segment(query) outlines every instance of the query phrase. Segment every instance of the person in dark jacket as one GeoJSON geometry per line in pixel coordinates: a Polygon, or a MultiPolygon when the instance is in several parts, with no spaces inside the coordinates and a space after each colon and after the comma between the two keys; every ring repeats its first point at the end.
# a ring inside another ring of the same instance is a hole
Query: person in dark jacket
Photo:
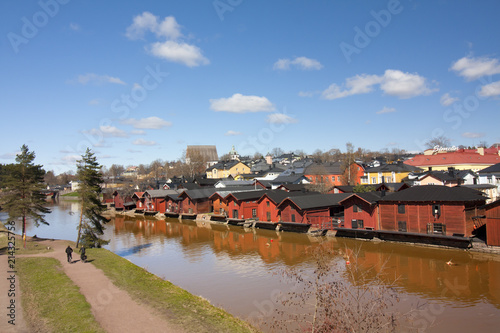
{"type": "Polygon", "coordinates": [[[72,261],[72,254],[73,250],[68,244],[68,246],[65,251],[67,255],[67,259],[69,263],[70,262],[72,261]]]}
{"type": "Polygon", "coordinates": [[[80,257],[82,262],[86,262],[87,257],[86,254],[86,250],[84,246],[82,246],[79,251],[80,253],[80,257]]]}

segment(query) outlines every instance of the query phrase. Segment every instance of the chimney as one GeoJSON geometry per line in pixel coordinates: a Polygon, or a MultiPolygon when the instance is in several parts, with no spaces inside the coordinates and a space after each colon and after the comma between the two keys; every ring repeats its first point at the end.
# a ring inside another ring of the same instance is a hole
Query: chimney
{"type": "Polygon", "coordinates": [[[428,171],[432,171],[432,167],[428,167],[428,171]]]}
{"type": "Polygon", "coordinates": [[[455,171],[454,167],[448,167],[448,172],[449,176],[454,177],[455,177],[455,171]]]}
{"type": "Polygon", "coordinates": [[[478,148],[477,149],[477,153],[481,155],[482,156],[484,156],[484,147],[480,147],[478,148]]]}

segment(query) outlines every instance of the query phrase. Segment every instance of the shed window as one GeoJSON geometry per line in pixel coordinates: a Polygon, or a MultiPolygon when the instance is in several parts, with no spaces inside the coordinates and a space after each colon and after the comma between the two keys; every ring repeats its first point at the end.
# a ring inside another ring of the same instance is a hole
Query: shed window
{"type": "Polygon", "coordinates": [[[296,221],[295,216],[295,214],[292,214],[291,217],[291,222],[295,222],[296,221]]]}
{"type": "Polygon", "coordinates": [[[398,221],[398,231],[401,232],[407,232],[407,226],[406,221],[398,221]]]}
{"type": "Polygon", "coordinates": [[[433,223],[433,233],[437,234],[441,234],[445,235],[446,233],[446,226],[444,224],[440,223],[433,223]]]}
{"type": "Polygon", "coordinates": [[[362,212],[362,208],[359,206],[355,204],[353,206],[353,212],[362,212]]]}
{"type": "Polygon", "coordinates": [[[405,205],[403,204],[398,204],[398,214],[405,214],[405,205]]]}
{"type": "Polygon", "coordinates": [[[437,204],[433,204],[435,205],[432,205],[432,215],[437,218],[441,215],[441,205],[437,204]]]}
{"type": "Polygon", "coordinates": [[[270,202],[268,201],[266,203],[268,208],[269,206],[270,208],[270,202]]]}
{"type": "Polygon", "coordinates": [[[267,212],[267,221],[271,221],[271,213],[269,212],[267,212]]]}
{"type": "Polygon", "coordinates": [[[253,218],[257,217],[257,209],[252,209],[252,216],[253,218]]]}
{"type": "Polygon", "coordinates": [[[364,227],[364,221],[362,220],[356,219],[358,220],[354,219],[351,222],[352,226],[352,229],[356,229],[358,228],[363,229],[364,227]]]}

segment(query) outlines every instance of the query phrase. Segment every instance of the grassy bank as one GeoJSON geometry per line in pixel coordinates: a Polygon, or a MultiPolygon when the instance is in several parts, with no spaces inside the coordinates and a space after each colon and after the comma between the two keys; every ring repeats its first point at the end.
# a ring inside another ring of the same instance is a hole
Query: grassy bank
{"type": "Polygon", "coordinates": [[[133,298],[154,308],[161,313],[171,322],[190,332],[257,332],[250,325],[219,308],[212,306],[209,302],[182,289],[154,275],[111,252],[103,249],[88,249],[89,259],[96,259],[91,262],[106,274],[118,287],[127,291],[133,298]]]}
{"type": "Polygon", "coordinates": [[[22,291],[22,303],[24,308],[26,319],[33,331],[40,332],[105,332],[96,321],[84,296],[80,294],[78,287],[63,273],[61,263],[53,258],[17,258],[16,265],[20,279],[20,287],[22,291]]]}

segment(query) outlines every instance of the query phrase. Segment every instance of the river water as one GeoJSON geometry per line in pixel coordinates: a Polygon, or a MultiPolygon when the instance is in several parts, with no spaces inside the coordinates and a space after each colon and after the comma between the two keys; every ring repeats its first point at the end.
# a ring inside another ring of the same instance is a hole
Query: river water
{"type": "MultiPolygon", "coordinates": [[[[222,307],[232,314],[259,324],[270,321],[278,292],[288,292],[292,285],[283,282],[282,271],[292,268],[301,269],[311,274],[316,264],[310,254],[310,249],[322,245],[335,250],[337,254],[334,260],[340,268],[340,277],[344,273],[346,265],[346,253],[358,252],[355,264],[394,276],[393,283],[399,299],[398,310],[411,311],[413,319],[413,327],[423,332],[469,332],[474,331],[497,332],[500,326],[500,255],[483,254],[459,250],[424,247],[393,243],[359,241],[339,238],[311,237],[303,234],[283,233],[267,230],[255,230],[203,222],[130,218],[121,216],[108,223],[104,238],[112,240],[106,248],[159,276],[195,294],[206,298],[213,304],[222,307]]],[[[45,217],[51,226],[28,227],[27,232],[29,236],[76,240],[79,215],[79,203],[62,201],[51,206],[52,212],[45,217]]],[[[0,214],[2,220],[6,219],[5,214],[0,214]]],[[[262,329],[268,330],[265,324],[262,329]]]]}

